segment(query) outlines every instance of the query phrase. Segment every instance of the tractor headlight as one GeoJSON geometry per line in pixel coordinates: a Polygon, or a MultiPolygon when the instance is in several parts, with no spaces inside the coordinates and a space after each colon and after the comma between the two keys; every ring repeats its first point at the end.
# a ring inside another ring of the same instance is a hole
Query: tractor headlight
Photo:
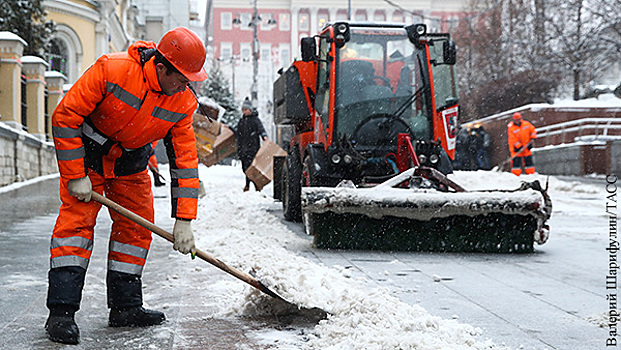
{"type": "Polygon", "coordinates": [[[421,155],[418,155],[418,157],[420,164],[423,164],[427,162],[427,156],[423,154],[419,154],[421,155]]]}
{"type": "Polygon", "coordinates": [[[340,163],[341,159],[341,156],[337,154],[333,154],[331,158],[331,161],[335,164],[336,164],[340,163]]]}
{"type": "Polygon", "coordinates": [[[346,164],[350,164],[352,162],[353,158],[349,155],[348,154],[344,156],[343,159],[346,164]]]}
{"type": "Polygon", "coordinates": [[[434,164],[438,163],[439,159],[439,156],[436,154],[432,154],[429,159],[432,164],[434,164]]]}
{"type": "Polygon", "coordinates": [[[336,32],[334,37],[336,46],[341,49],[350,39],[350,32],[349,25],[346,23],[336,23],[334,27],[336,32]]]}

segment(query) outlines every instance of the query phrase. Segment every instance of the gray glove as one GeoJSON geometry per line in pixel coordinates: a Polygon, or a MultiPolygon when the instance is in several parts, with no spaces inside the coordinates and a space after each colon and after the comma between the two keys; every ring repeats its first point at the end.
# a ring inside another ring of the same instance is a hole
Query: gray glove
{"type": "Polygon", "coordinates": [[[69,193],[73,196],[82,201],[87,202],[91,200],[92,189],[92,185],[90,180],[88,176],[82,178],[69,180],[67,185],[69,193]]]}
{"type": "Polygon", "coordinates": [[[174,242],[173,249],[185,254],[192,252],[193,256],[196,251],[193,234],[190,221],[180,219],[176,219],[173,230],[174,242]]]}

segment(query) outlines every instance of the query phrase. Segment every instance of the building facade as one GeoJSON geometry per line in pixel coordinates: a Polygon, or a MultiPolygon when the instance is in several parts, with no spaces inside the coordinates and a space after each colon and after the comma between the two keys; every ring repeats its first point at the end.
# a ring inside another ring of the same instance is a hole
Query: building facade
{"type": "Polygon", "coordinates": [[[431,31],[450,31],[464,13],[467,1],[429,1],[408,0],[399,2],[402,7],[396,7],[386,2],[374,0],[318,0],[314,1],[300,0],[207,0],[207,6],[213,6],[206,11],[212,15],[208,20],[207,32],[210,49],[209,53],[212,64],[218,65],[231,84],[236,100],[240,101],[252,94],[253,81],[257,80],[257,108],[265,113],[271,114],[272,85],[278,74],[278,70],[289,66],[291,62],[299,57],[299,43],[301,38],[316,35],[326,23],[341,20],[412,23],[426,23],[431,31]],[[254,68],[253,42],[256,27],[256,58],[258,69],[254,68]]]}
{"type": "Polygon", "coordinates": [[[46,19],[55,21],[58,31],[52,36],[52,48],[48,56],[49,70],[60,72],[66,76],[69,83],[73,83],[100,56],[107,53],[126,50],[130,44],[137,40],[158,41],[165,32],[172,28],[181,26],[190,27],[193,20],[197,20],[197,14],[192,9],[189,0],[182,1],[176,0],[102,0],[98,1],[86,0],[47,0],[42,3],[48,14],[46,19]]]}

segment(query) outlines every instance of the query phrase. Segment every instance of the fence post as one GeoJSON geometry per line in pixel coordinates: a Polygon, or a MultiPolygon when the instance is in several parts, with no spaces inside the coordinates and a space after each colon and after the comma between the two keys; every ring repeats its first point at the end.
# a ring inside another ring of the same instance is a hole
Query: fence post
{"type": "Polygon", "coordinates": [[[21,119],[21,84],[22,64],[21,60],[24,48],[28,44],[18,36],[10,32],[0,31],[0,78],[0,110],[0,121],[4,122],[8,125],[16,129],[21,130],[22,126],[21,119]]]}
{"type": "Polygon", "coordinates": [[[48,140],[52,140],[52,133],[51,116],[56,107],[62,99],[64,95],[63,85],[68,81],[67,77],[61,73],[56,71],[48,71],[44,73],[47,84],[48,94],[47,104],[47,108],[49,116],[47,122],[47,126],[48,140]]]}
{"type": "Polygon", "coordinates": [[[27,102],[28,106],[27,115],[27,125],[28,132],[42,141],[46,141],[45,128],[45,71],[49,64],[39,57],[33,56],[22,56],[23,70],[27,80],[27,102]]]}

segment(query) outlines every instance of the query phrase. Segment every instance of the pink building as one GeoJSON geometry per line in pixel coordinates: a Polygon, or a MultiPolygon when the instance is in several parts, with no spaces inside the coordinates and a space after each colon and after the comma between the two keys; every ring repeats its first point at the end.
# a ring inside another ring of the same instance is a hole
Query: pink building
{"type": "Polygon", "coordinates": [[[245,0],[209,0],[211,17],[208,33],[211,59],[215,60],[230,82],[238,101],[250,96],[254,73],[252,49],[254,34],[252,23],[255,5],[258,14],[257,37],[258,41],[257,78],[258,107],[261,113],[271,115],[272,83],[277,78],[279,69],[288,67],[292,61],[299,57],[299,43],[301,38],[317,34],[326,23],[340,20],[367,21],[381,22],[426,23],[431,31],[448,31],[457,26],[457,21],[464,13],[465,0],[454,1],[444,0],[429,1],[403,0],[398,3],[403,7],[394,7],[384,1],[372,0],[245,0]]]}

